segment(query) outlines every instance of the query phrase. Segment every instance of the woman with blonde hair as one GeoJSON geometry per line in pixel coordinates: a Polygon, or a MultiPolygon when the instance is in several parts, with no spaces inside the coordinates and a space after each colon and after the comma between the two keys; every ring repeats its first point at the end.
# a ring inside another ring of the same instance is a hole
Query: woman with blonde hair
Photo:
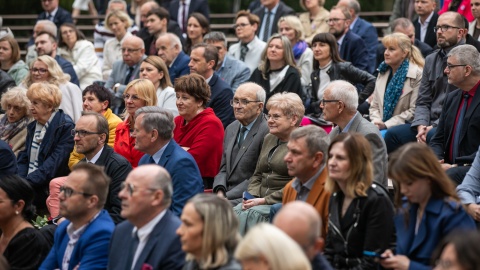
{"type": "Polygon", "coordinates": [[[117,126],[115,133],[114,151],[126,158],[134,168],[138,166],[138,162],[144,153],[134,149],[136,139],[131,136],[131,132],[134,128],[135,122],[135,112],[140,108],[146,106],[153,106],[157,105],[157,99],[155,87],[151,81],[146,79],[137,79],[132,81],[127,85],[123,96],[125,103],[125,110],[123,114],[124,121],[117,126]]]}
{"type": "Polygon", "coordinates": [[[174,117],[178,115],[178,110],[176,106],[176,94],[171,82],[167,66],[161,58],[157,56],[151,55],[142,61],[139,74],[140,78],[150,80],[154,85],[156,90],[157,98],[157,107],[168,109],[174,116],[174,117]]]}
{"type": "Polygon", "coordinates": [[[27,65],[21,58],[20,48],[15,38],[10,35],[6,35],[0,39],[0,68],[13,78],[15,81],[16,85],[19,85],[22,81],[28,74],[29,69],[27,65]]]}
{"type": "Polygon", "coordinates": [[[251,229],[239,244],[235,252],[235,258],[240,261],[244,270],[310,270],[312,266],[299,245],[286,234],[275,226],[267,223],[262,223],[251,229]]]}
{"type": "Polygon", "coordinates": [[[82,103],[83,103],[81,91],[78,86],[70,82],[70,76],[64,73],[55,59],[47,55],[43,55],[34,60],[30,65],[30,72],[20,86],[28,89],[33,83],[42,82],[46,82],[50,84],[53,84],[60,88],[62,96],[60,108],[76,122],[80,118],[82,110],[82,103]]]}
{"type": "Polygon", "coordinates": [[[455,230],[474,230],[476,226],[472,218],[466,213],[456,193],[453,183],[445,173],[432,150],[426,144],[410,143],[401,147],[390,156],[388,177],[393,180],[395,188],[395,204],[397,208],[397,213],[394,220],[397,235],[396,254],[389,250],[383,252],[381,263],[383,267],[390,269],[428,269],[435,248],[443,237],[455,230]]]}
{"type": "Polygon", "coordinates": [[[326,239],[325,256],[334,268],[339,270],[354,269],[376,269],[377,265],[374,256],[369,256],[364,252],[373,253],[385,250],[393,245],[395,240],[395,233],[393,221],[394,209],[387,192],[381,185],[373,183],[373,173],[372,154],[369,142],[363,135],[355,133],[341,133],[332,140],[328,152],[328,177],[324,188],[332,194],[329,203],[329,213],[328,233],[326,239]]]}
{"type": "Polygon", "coordinates": [[[311,83],[310,76],[312,72],[313,68],[313,51],[309,47],[307,43],[304,39],[304,34],[302,25],[300,20],[295,16],[291,15],[289,16],[281,17],[278,22],[278,26],[279,32],[282,36],[285,36],[290,40],[296,65],[301,71],[301,83],[303,87],[307,86],[311,83]]]}
{"type": "Polygon", "coordinates": [[[182,223],[177,230],[177,233],[181,239],[183,251],[187,253],[187,261],[183,269],[186,270],[203,269],[232,270],[240,270],[241,266],[233,259],[233,253],[240,239],[238,232],[238,221],[228,201],[212,194],[198,194],[188,201],[183,210],[181,217],[182,223]]]}
{"type": "Polygon", "coordinates": [[[321,33],[329,33],[329,27],[327,22],[326,22],[329,18],[329,11],[324,8],[325,0],[300,0],[300,6],[308,12],[300,13],[299,18],[302,24],[305,37],[305,41],[310,44],[312,43],[312,40],[315,35],[321,33]]]}
{"type": "Polygon", "coordinates": [[[1,96],[1,107],[5,112],[5,114],[0,115],[0,139],[8,143],[12,147],[12,151],[18,156],[19,151],[23,150],[25,146],[27,131],[27,125],[31,122],[30,101],[27,97],[24,89],[20,87],[14,87],[1,96]]]}
{"type": "Polygon", "coordinates": [[[303,95],[301,80],[301,76],[296,66],[291,43],[288,38],[279,34],[273,34],[269,39],[261,55],[260,63],[257,69],[252,74],[249,81],[257,83],[265,89],[266,93],[266,103],[270,97],[277,93],[288,92],[292,92],[298,94],[302,99],[303,95]]]}
{"type": "Polygon", "coordinates": [[[384,136],[388,128],[407,123],[413,120],[416,102],[421,81],[425,62],[421,53],[417,47],[412,44],[410,38],[402,33],[394,33],[383,37],[382,42],[386,49],[384,55],[386,60],[380,64],[378,68],[379,73],[377,79],[370,107],[370,119],[379,129],[384,136]]]}
{"type": "Polygon", "coordinates": [[[127,29],[132,25],[132,21],[128,15],[128,14],[121,10],[114,10],[109,12],[105,20],[105,28],[113,33],[114,38],[110,39],[105,43],[103,51],[104,51],[102,70],[102,75],[104,80],[108,80],[109,77],[112,71],[113,63],[118,60],[122,60],[122,54],[121,45],[123,41],[127,37],[132,35],[127,29]]]}

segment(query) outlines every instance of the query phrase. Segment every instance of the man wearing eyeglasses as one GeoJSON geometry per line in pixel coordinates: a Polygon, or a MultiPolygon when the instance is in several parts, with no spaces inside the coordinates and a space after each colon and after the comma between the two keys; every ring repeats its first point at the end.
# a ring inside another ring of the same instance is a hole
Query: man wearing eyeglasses
{"type": "Polygon", "coordinates": [[[133,80],[139,78],[139,71],[141,62],[146,58],[144,42],[141,38],[134,36],[125,37],[121,47],[122,53],[122,60],[114,62],[111,73],[105,85],[106,88],[111,90],[116,97],[112,103],[112,109],[116,115],[121,113],[124,107],[123,94],[128,83],[133,80]]]}
{"type": "Polygon", "coordinates": [[[356,132],[362,134],[369,141],[372,151],[372,156],[374,167],[374,181],[383,185],[386,189],[388,185],[387,174],[387,168],[388,164],[386,147],[378,128],[372,123],[367,120],[357,111],[358,103],[358,94],[354,85],[342,80],[336,80],[327,85],[323,98],[320,102],[320,106],[323,111],[323,115],[325,120],[335,123],[337,126],[330,132],[329,137],[333,140],[336,135],[346,132],[356,132]]]}
{"type": "Polygon", "coordinates": [[[60,223],[55,232],[54,240],[54,244],[47,257],[39,268],[43,270],[58,269],[91,269],[106,268],[108,261],[108,249],[110,240],[115,226],[107,211],[102,209],[107,199],[107,195],[109,183],[109,178],[100,167],[86,163],[81,163],[74,167],[63,186],[60,189],[60,212],[67,220],[60,223]]]}
{"type": "Polygon", "coordinates": [[[174,126],[173,115],[167,110],[154,106],[147,106],[137,110],[135,116],[135,127],[131,136],[135,138],[135,149],[146,154],[139,161],[138,165],[149,164],[156,164],[165,168],[171,176],[173,187],[172,201],[169,209],[176,215],[180,216],[184,206],[188,200],[197,194],[204,192],[203,182],[200,171],[193,157],[175,142],[172,137],[174,126]]]}
{"type": "Polygon", "coordinates": [[[134,169],[128,176],[124,183],[119,195],[122,201],[122,216],[127,219],[116,227],[111,240],[108,258],[108,270],[126,269],[162,269],[177,270],[182,269],[185,262],[185,254],[182,250],[179,236],[175,233],[181,223],[179,218],[169,210],[172,199],[172,181],[168,172],[163,167],[156,165],[143,165],[134,169]]]}
{"type": "Polygon", "coordinates": [[[264,105],[266,97],[265,91],[260,85],[249,82],[240,85],[237,90],[230,104],[233,107],[236,120],[227,127],[225,131],[222,160],[219,173],[215,176],[213,186],[213,192],[219,196],[227,198],[234,207],[243,201],[242,194],[248,187],[250,177],[253,175],[263,142],[265,135],[269,133],[266,117],[263,112],[264,105]]]}

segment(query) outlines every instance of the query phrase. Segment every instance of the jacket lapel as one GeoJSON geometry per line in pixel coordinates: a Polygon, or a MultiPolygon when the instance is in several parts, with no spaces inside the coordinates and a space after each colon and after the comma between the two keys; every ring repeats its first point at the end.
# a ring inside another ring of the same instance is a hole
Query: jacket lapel
{"type": "Polygon", "coordinates": [[[327,168],[324,168],[322,172],[316,180],[306,200],[307,203],[311,205],[316,205],[317,201],[321,198],[321,194],[327,192],[324,188],[325,183],[327,176],[327,168]]]}
{"type": "Polygon", "coordinates": [[[231,138],[228,142],[224,150],[225,152],[226,150],[226,158],[225,163],[226,167],[226,171],[229,173],[232,171],[231,162],[233,148],[235,144],[237,138],[237,134],[240,126],[240,122],[236,121],[235,120],[235,125],[233,129],[233,134],[229,135],[231,136],[231,138]]]}
{"type": "MultiPolygon", "coordinates": [[[[478,106],[480,105],[480,86],[479,86],[476,91],[470,104],[467,109],[461,131],[460,136],[460,143],[465,135],[466,135],[469,124],[470,119],[476,111],[478,106]]],[[[462,96],[463,98],[463,94],[462,92],[462,96]]]]}
{"type": "Polygon", "coordinates": [[[167,163],[169,158],[173,151],[175,147],[176,143],[173,139],[171,139],[168,144],[168,145],[165,150],[160,159],[158,165],[162,166],[164,168],[167,163]]]}
{"type": "Polygon", "coordinates": [[[239,150],[236,157],[233,165],[232,166],[231,171],[233,171],[238,164],[241,158],[249,148],[253,141],[253,140],[257,133],[261,122],[266,120],[263,118],[265,117],[263,113],[261,113],[257,119],[252,127],[252,128],[248,133],[244,141],[242,146],[239,150]]]}

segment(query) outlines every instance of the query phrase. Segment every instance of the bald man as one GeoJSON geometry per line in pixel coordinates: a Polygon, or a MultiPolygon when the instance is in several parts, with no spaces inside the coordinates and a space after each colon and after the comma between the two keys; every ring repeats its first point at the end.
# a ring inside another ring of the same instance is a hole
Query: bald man
{"type": "Polygon", "coordinates": [[[301,246],[311,263],[313,269],[329,270],[333,269],[322,254],[324,243],[321,233],[322,229],[322,223],[319,214],[313,206],[302,201],[294,201],[283,206],[279,213],[278,212],[273,221],[274,225],[283,231],[301,246]]]}

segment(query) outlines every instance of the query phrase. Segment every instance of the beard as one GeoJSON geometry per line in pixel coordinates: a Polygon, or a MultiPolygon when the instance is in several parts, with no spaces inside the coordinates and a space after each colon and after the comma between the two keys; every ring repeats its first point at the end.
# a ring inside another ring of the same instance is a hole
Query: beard
{"type": "Polygon", "coordinates": [[[453,38],[443,38],[446,40],[439,42],[437,40],[437,43],[438,47],[443,48],[448,48],[453,46],[457,44],[458,42],[456,37],[451,37],[453,38]]]}
{"type": "Polygon", "coordinates": [[[329,33],[333,35],[337,40],[345,34],[345,29],[339,30],[333,29],[335,28],[330,28],[329,31],[329,33]]]}

